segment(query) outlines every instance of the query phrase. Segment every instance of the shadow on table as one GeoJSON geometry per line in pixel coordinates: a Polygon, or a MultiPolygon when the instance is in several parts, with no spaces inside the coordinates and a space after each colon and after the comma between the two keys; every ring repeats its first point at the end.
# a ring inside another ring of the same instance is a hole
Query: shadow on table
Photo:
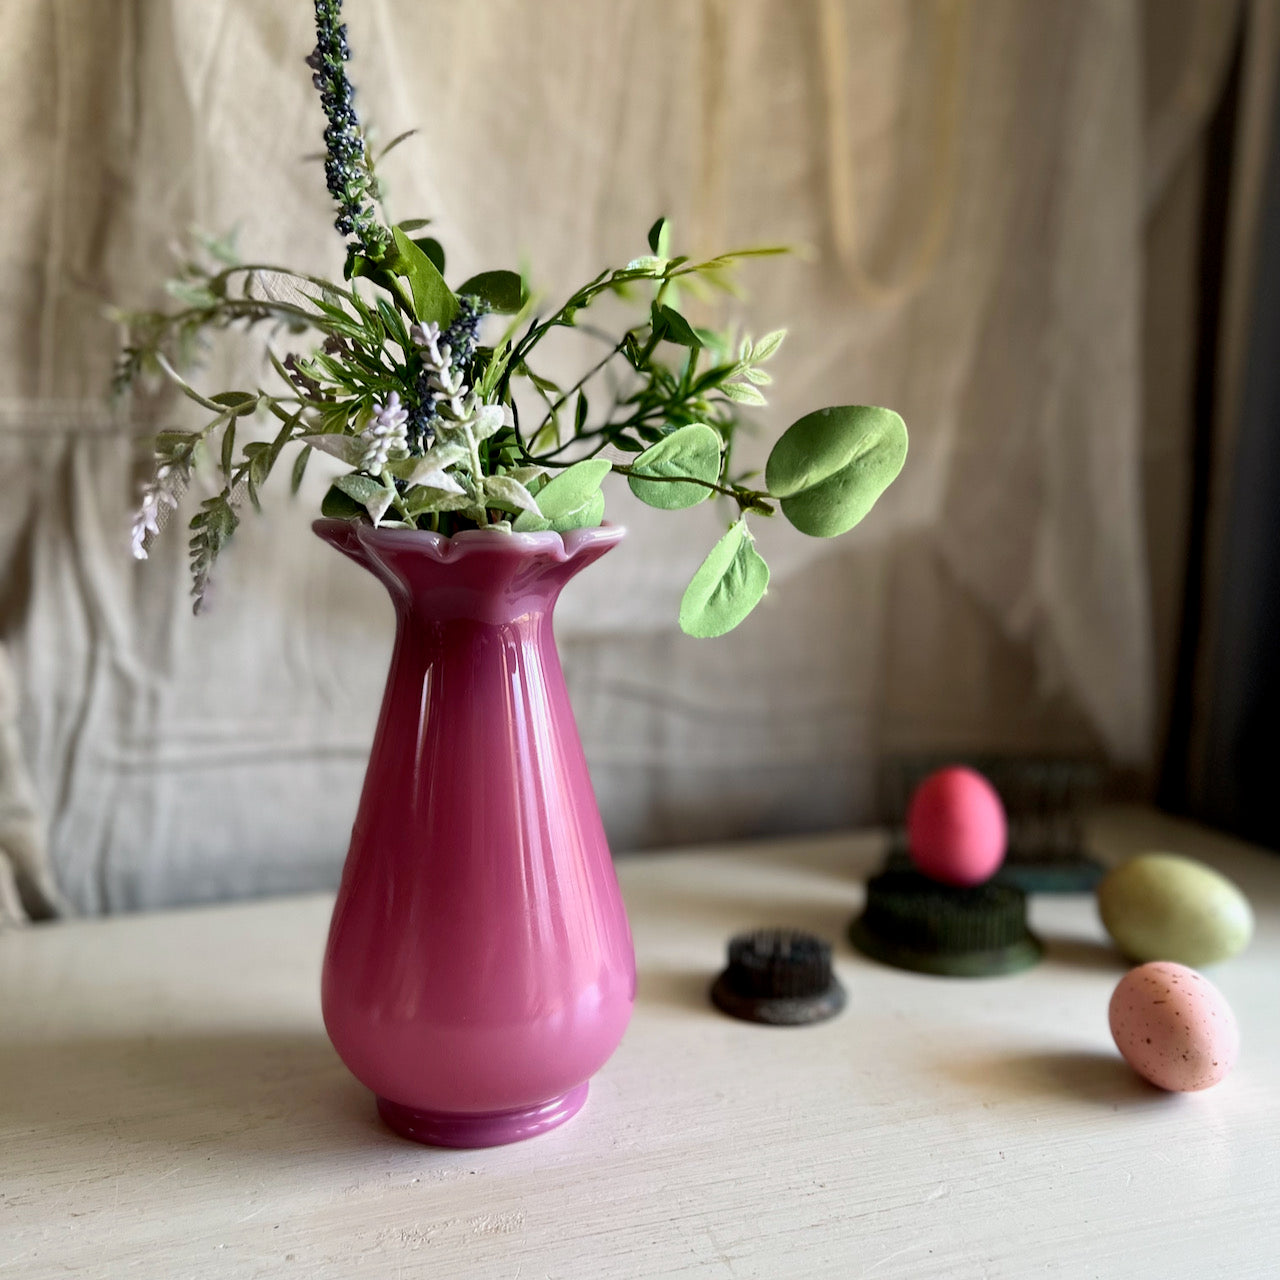
{"type": "Polygon", "coordinates": [[[1118,978],[1131,966],[1113,946],[1090,938],[1048,935],[1042,932],[1038,934],[1045,945],[1045,961],[1066,967],[1111,973],[1118,978]]]}
{"type": "Polygon", "coordinates": [[[1171,1095],[1140,1078],[1117,1054],[1088,1050],[1031,1052],[944,1059],[938,1065],[940,1071],[979,1092],[1008,1101],[1015,1097],[1062,1096],[1113,1109],[1124,1107],[1147,1107],[1170,1103],[1171,1095]]]}
{"type": "Polygon", "coordinates": [[[710,988],[718,970],[695,968],[674,968],[642,967],[637,974],[637,1009],[648,1005],[660,1005],[689,1011],[702,1015],[716,1015],[709,997],[710,988]]]}
{"type": "Polygon", "coordinates": [[[95,1139],[112,1148],[155,1145],[156,1150],[194,1152],[245,1169],[317,1162],[399,1142],[377,1119],[371,1094],[348,1074],[323,1034],[264,1032],[259,1034],[99,1037],[0,1048],[0,1130],[33,1129],[73,1141],[82,1154],[95,1139]]]}

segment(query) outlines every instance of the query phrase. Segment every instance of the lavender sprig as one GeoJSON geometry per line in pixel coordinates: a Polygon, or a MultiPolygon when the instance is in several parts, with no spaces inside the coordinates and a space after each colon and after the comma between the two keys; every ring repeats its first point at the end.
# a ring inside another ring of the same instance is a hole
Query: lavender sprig
{"type": "Polygon", "coordinates": [[[410,335],[418,349],[419,365],[415,383],[416,402],[410,411],[407,429],[408,445],[413,452],[422,453],[430,445],[435,433],[434,424],[443,406],[449,406],[453,418],[462,418],[461,398],[468,389],[462,379],[476,352],[479,323],[485,309],[478,298],[469,295],[460,298],[458,310],[448,329],[442,332],[434,322],[426,326],[414,325],[410,335]]]}
{"type": "Polygon", "coordinates": [[[390,245],[391,235],[380,222],[374,206],[378,188],[367,155],[364,137],[353,105],[354,89],[346,75],[346,63],[350,56],[346,25],[339,22],[342,0],[315,0],[316,48],[305,60],[313,72],[312,81],[319,92],[328,123],[324,133],[326,152],[325,169],[328,188],[340,209],[334,225],[341,235],[354,238],[364,255],[379,259],[390,245]]]}

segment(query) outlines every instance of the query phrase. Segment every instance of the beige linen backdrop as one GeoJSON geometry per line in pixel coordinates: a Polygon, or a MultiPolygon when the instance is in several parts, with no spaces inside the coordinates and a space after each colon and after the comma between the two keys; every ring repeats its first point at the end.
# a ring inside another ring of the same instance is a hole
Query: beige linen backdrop
{"type": "MultiPolygon", "coordinates": [[[[358,104],[384,137],[420,128],[385,164],[393,216],[432,215],[455,277],[528,259],[550,296],[639,251],[654,216],[671,215],[682,252],[765,241],[811,245],[811,257],[754,267],[741,320],[755,331],[790,326],[765,424],[776,429],[816,403],[871,402],[900,408],[913,435],[903,478],[855,534],[831,545],[762,525],[774,585],[758,615],[725,641],[689,641],[674,627],[679,592],[724,519],[711,505],[670,516],[614,495],[610,513],[633,531],[624,546],[567,592],[560,613],[563,660],[614,848],[855,822],[868,816],[880,752],[974,748],[1092,752],[1149,774],[1177,616],[1200,155],[1243,10],[1231,3],[985,0],[348,0],[358,104]]],[[[345,848],[389,650],[393,616],[379,588],[307,530],[323,479],[244,524],[207,617],[189,617],[182,537],[164,538],[147,565],[128,558],[127,519],[148,460],[139,434],[185,415],[171,395],[114,411],[102,401],[115,339],[102,304],[154,301],[182,228],[238,229],[246,257],[336,272],[342,259],[314,152],[323,123],[302,59],[312,44],[309,0],[0,0],[0,151],[6,169],[0,317],[0,619],[12,669],[0,683],[2,910],[110,912],[333,883],[345,848]]],[[[231,346],[196,377],[209,390],[264,375],[252,345],[231,346]]]]}

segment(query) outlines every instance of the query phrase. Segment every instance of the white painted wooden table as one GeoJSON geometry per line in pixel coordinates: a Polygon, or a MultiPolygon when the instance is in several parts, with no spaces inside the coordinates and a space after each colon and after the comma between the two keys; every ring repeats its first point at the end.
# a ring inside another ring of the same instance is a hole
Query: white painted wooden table
{"type": "Polygon", "coordinates": [[[1107,949],[1089,897],[1037,898],[1032,921],[1050,945],[1045,963],[1017,977],[964,982],[881,969],[852,952],[842,935],[880,850],[872,835],[625,859],[620,873],[634,923],[641,979],[635,1022],[575,1122],[528,1143],[476,1152],[445,1152],[406,1144],[379,1127],[369,1096],[345,1074],[322,1033],[316,985],[329,901],[313,897],[41,928],[0,937],[0,1277],[295,1277],[305,1280],[622,1277],[1092,1277],[1280,1277],[1280,859],[1135,810],[1100,816],[1093,843],[1106,858],[1161,845],[1213,860],[1243,885],[1258,909],[1259,932],[1249,953],[1211,971],[1243,1024],[1243,1060],[1223,1086],[1199,1096],[1163,1095],[1143,1084],[1117,1058],[1106,1030],[1107,997],[1123,969],[1107,949]],[[711,1010],[704,997],[730,932],[766,922],[799,925],[838,939],[838,969],[851,1001],[837,1021],[803,1030],[737,1024],[711,1010]]]}

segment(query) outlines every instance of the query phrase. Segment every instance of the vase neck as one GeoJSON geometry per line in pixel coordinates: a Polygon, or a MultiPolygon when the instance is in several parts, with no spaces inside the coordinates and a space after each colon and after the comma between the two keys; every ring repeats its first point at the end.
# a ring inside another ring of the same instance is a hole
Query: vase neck
{"type": "Polygon", "coordinates": [[[602,557],[626,532],[616,525],[577,530],[566,533],[515,534],[486,530],[467,530],[448,538],[428,531],[381,529],[351,521],[321,519],[312,526],[318,535],[379,578],[388,589],[399,613],[434,621],[465,620],[501,625],[548,615],[563,587],[578,571],[602,557]]]}

